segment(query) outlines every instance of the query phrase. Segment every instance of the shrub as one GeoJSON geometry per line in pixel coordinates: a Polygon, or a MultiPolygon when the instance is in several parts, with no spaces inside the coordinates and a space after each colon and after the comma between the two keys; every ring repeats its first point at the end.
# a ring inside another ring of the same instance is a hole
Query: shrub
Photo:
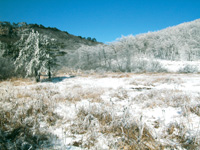
{"type": "Polygon", "coordinates": [[[185,65],[184,67],[180,68],[178,72],[181,73],[195,73],[199,72],[198,67],[193,65],[185,65]]]}
{"type": "Polygon", "coordinates": [[[14,70],[14,65],[12,61],[8,59],[1,56],[0,57],[0,80],[3,80],[11,77],[14,76],[15,72],[14,73],[15,68],[14,70]]]}
{"type": "Polygon", "coordinates": [[[167,70],[157,61],[140,60],[135,60],[137,61],[132,62],[132,65],[131,70],[134,72],[167,72],[167,70]]]}

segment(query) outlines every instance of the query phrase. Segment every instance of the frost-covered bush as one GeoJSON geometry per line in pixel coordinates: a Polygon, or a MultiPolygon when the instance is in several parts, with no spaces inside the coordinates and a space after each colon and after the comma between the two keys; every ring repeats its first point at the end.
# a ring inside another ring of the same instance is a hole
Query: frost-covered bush
{"type": "Polygon", "coordinates": [[[198,67],[193,65],[187,65],[185,66],[181,68],[180,68],[178,72],[183,73],[195,73],[199,72],[198,67]]]}
{"type": "Polygon", "coordinates": [[[0,57],[0,80],[6,79],[11,77],[14,76],[15,72],[14,71],[14,65],[12,61],[8,59],[1,56],[0,57]]]}
{"type": "Polygon", "coordinates": [[[12,62],[11,58],[4,57],[0,56],[0,80],[3,80],[8,79],[14,77],[24,77],[25,75],[24,69],[22,68],[16,71],[15,70],[15,65],[13,61],[12,62]]]}
{"type": "Polygon", "coordinates": [[[140,60],[139,60],[136,60],[132,62],[131,70],[134,72],[167,72],[167,70],[157,61],[140,60]]]}

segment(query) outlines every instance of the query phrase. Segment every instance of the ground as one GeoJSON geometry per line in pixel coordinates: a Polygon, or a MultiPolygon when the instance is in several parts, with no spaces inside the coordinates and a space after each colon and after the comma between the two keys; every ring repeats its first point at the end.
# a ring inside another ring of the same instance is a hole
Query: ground
{"type": "Polygon", "coordinates": [[[128,73],[107,73],[101,74],[91,73],[89,74],[80,74],[74,75],[62,74],[54,79],[50,82],[44,80],[40,83],[36,83],[28,79],[16,79],[0,82],[0,99],[1,115],[8,120],[1,121],[2,129],[4,126],[6,132],[12,131],[16,128],[9,123],[9,119],[13,121],[17,118],[16,122],[25,126],[29,125],[33,135],[46,135],[48,142],[39,145],[44,148],[77,150],[82,149],[97,149],[101,150],[114,149],[199,149],[200,140],[200,74],[160,73],[144,73],[140,74],[128,73]]]}

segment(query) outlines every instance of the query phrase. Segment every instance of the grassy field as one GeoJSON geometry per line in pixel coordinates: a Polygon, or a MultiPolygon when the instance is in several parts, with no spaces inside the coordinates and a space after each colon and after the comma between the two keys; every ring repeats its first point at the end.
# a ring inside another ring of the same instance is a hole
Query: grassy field
{"type": "Polygon", "coordinates": [[[97,73],[83,74],[79,73],[72,76],[63,74],[58,77],[53,78],[51,82],[44,81],[37,84],[30,79],[13,79],[0,82],[0,149],[4,150],[9,149],[67,149],[71,150],[88,149],[108,150],[109,149],[141,150],[146,149],[152,150],[167,149],[200,149],[200,74],[156,73],[137,74],[129,73],[115,73],[95,74],[97,73]]]}

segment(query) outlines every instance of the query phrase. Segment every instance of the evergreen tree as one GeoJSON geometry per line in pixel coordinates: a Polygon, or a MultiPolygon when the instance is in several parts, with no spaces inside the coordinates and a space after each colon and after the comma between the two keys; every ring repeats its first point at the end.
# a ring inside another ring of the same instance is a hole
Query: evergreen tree
{"type": "Polygon", "coordinates": [[[40,65],[45,67],[40,71],[45,70],[46,70],[46,71],[48,75],[49,79],[51,79],[52,75],[52,71],[53,67],[57,66],[59,64],[55,63],[57,62],[56,57],[59,56],[60,53],[58,48],[58,44],[57,44],[55,39],[51,39],[46,36],[43,36],[42,40],[41,38],[41,45],[40,52],[41,54],[39,55],[40,59],[40,62],[42,62],[42,65],[40,65]]]}
{"type": "Polygon", "coordinates": [[[56,66],[55,60],[56,62],[56,56],[54,52],[52,47],[55,47],[54,50],[56,47],[55,40],[53,40],[47,37],[48,36],[41,35],[37,32],[32,31],[29,35],[25,42],[21,41],[19,45],[23,45],[19,53],[19,55],[15,61],[16,66],[16,70],[17,70],[23,67],[26,72],[26,76],[29,76],[34,75],[36,79],[37,82],[39,82],[41,73],[48,73],[49,79],[51,78],[51,69],[55,64],[56,66]]]}

